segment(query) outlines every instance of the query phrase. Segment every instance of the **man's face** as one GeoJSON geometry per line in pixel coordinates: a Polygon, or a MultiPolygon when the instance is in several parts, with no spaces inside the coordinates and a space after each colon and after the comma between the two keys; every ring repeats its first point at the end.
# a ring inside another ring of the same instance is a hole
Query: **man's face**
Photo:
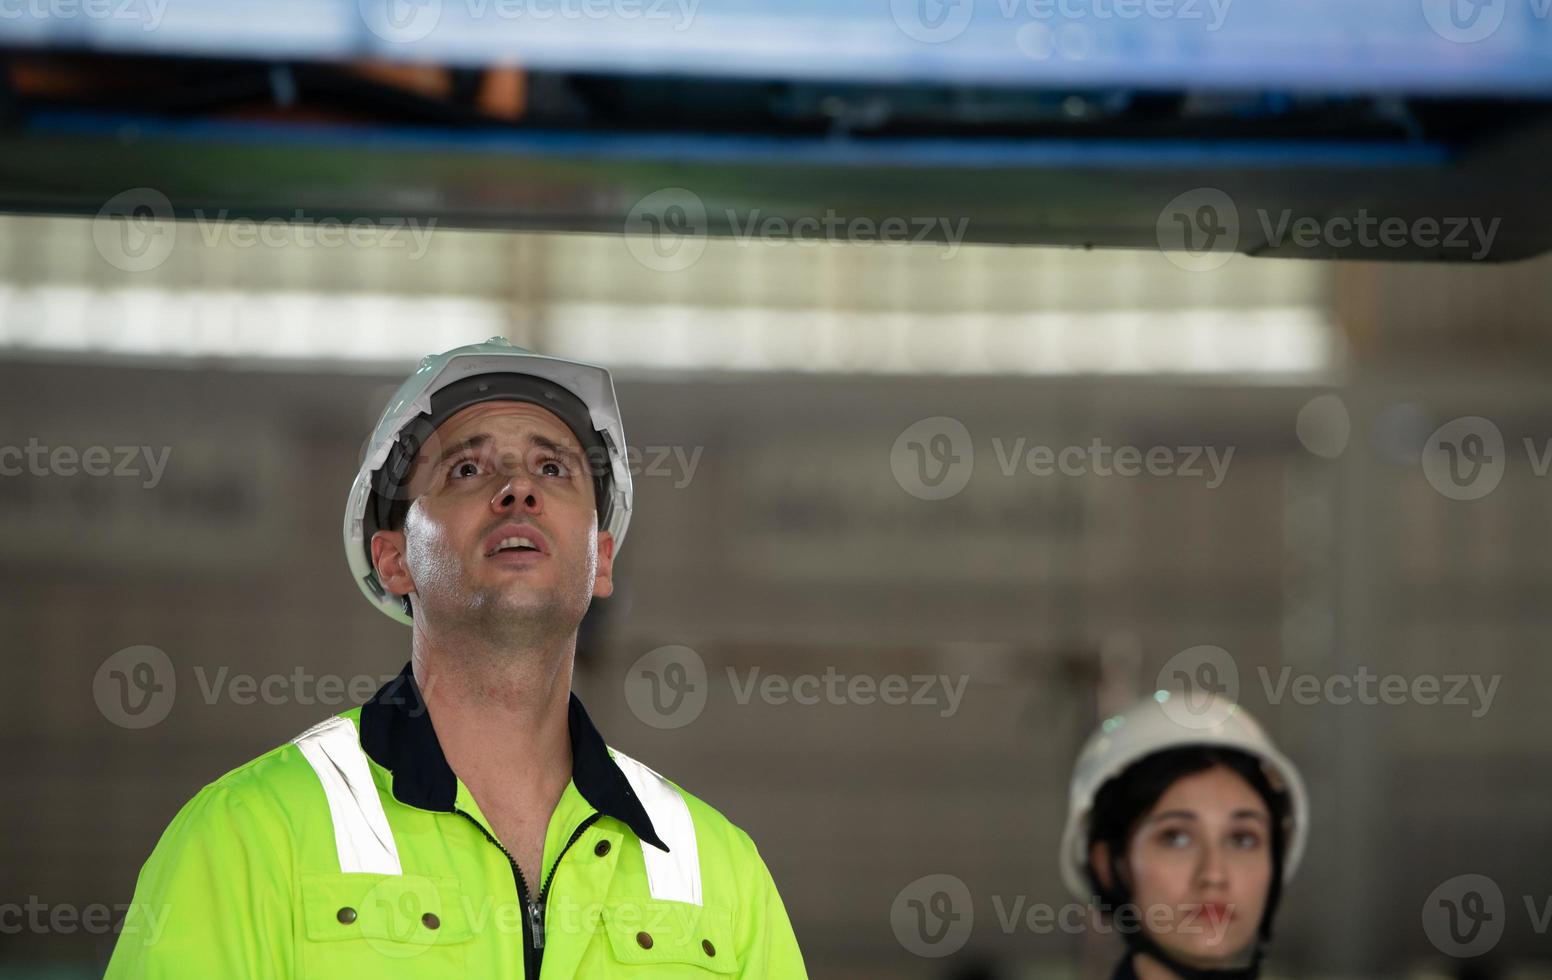
{"type": "Polygon", "coordinates": [[[571,429],[549,410],[525,402],[495,401],[469,406],[440,425],[418,455],[406,484],[410,504],[402,531],[377,531],[371,545],[380,580],[395,595],[412,594],[415,619],[433,628],[463,622],[494,640],[513,641],[574,632],[593,597],[612,594],[613,537],[598,530],[594,488],[586,457],[571,429]]]}

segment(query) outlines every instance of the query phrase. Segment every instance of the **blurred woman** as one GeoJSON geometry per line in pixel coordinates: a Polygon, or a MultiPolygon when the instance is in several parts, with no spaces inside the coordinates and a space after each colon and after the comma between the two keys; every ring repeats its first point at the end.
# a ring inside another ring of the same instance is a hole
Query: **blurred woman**
{"type": "Polygon", "coordinates": [[[1162,691],[1103,723],[1088,740],[1075,765],[1060,861],[1066,886],[1083,901],[1096,900],[1101,917],[1124,939],[1128,950],[1113,976],[1117,980],[1250,980],[1258,975],[1283,886],[1298,867],[1307,835],[1308,804],[1300,775],[1243,709],[1218,697],[1204,704],[1186,704],[1180,695],[1162,691]]]}

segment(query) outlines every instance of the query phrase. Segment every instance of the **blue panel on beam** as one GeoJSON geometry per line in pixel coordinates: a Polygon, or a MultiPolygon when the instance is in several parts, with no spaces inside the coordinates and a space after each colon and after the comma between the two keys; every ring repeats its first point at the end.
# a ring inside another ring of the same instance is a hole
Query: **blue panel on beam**
{"type": "Polygon", "coordinates": [[[189,120],[83,112],[52,111],[29,114],[28,132],[35,135],[111,136],[132,131],[138,140],[172,140],[212,144],[314,147],[343,146],[354,150],[447,152],[558,158],[703,163],[725,163],[950,169],[1027,168],[1079,168],[1157,170],[1203,167],[1255,170],[1313,166],[1356,170],[1407,167],[1437,167],[1450,162],[1451,151],[1435,143],[1410,144],[1304,141],[1109,140],[900,138],[863,140],[761,136],[721,136],[528,130],[471,132],[465,129],[347,125],[314,126],[291,124],[189,120]]]}

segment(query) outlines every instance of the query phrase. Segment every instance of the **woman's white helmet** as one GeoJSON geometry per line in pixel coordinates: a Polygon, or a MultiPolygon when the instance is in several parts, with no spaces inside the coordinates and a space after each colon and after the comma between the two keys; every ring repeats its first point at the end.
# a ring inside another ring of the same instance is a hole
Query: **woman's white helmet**
{"type": "Polygon", "coordinates": [[[1290,881],[1302,858],[1308,831],[1308,798],[1298,771],[1243,708],[1219,695],[1198,698],[1162,689],[1123,712],[1105,720],[1085,744],[1074,766],[1066,827],[1063,834],[1059,862],[1063,879],[1071,894],[1087,902],[1093,891],[1088,876],[1090,824],[1094,799],[1102,786],[1134,763],[1157,752],[1189,746],[1204,746],[1239,750],[1258,759],[1272,784],[1288,794],[1291,825],[1287,829],[1283,881],[1290,881]]]}
{"type": "Polygon", "coordinates": [[[427,356],[390,399],[373,432],[348,497],[343,526],[345,550],[352,573],[366,598],[391,618],[407,624],[412,621],[407,602],[380,584],[371,560],[371,538],[376,531],[390,527],[395,513],[409,505],[401,486],[413,462],[440,423],[466,406],[492,400],[515,400],[535,403],[552,411],[574,431],[593,470],[600,530],[612,533],[617,553],[629,523],[633,494],[622,424],[610,373],[600,366],[536,354],[515,346],[501,337],[427,356]]]}

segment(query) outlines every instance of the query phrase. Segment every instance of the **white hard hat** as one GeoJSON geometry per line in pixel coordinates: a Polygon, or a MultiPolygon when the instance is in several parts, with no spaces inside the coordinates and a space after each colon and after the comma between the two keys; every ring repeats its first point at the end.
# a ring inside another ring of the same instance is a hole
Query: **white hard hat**
{"type": "Polygon", "coordinates": [[[1254,719],[1241,707],[1217,694],[1195,699],[1177,692],[1160,690],[1122,713],[1105,720],[1085,744],[1075,764],[1072,777],[1067,821],[1061,842],[1060,863],[1062,877],[1070,892],[1083,901],[1089,899],[1093,890],[1088,875],[1090,821],[1094,799],[1102,786],[1139,760],[1163,750],[1199,746],[1239,750],[1258,759],[1272,784],[1288,794],[1291,824],[1287,829],[1282,881],[1290,880],[1301,860],[1308,832],[1308,801],[1302,779],[1293,764],[1277,750],[1254,719]]]}
{"type": "Polygon", "coordinates": [[[438,425],[466,406],[492,400],[520,400],[544,406],[561,418],[576,434],[592,467],[598,500],[599,530],[611,532],[617,553],[629,523],[633,494],[622,424],[610,373],[600,366],[537,354],[514,346],[503,337],[426,356],[390,399],[372,435],[348,498],[343,527],[346,556],[357,583],[368,600],[389,616],[408,625],[412,620],[405,600],[382,587],[371,560],[370,540],[376,531],[387,528],[391,511],[408,504],[400,490],[416,455],[438,425]],[[607,467],[598,457],[607,455],[607,467]]]}

